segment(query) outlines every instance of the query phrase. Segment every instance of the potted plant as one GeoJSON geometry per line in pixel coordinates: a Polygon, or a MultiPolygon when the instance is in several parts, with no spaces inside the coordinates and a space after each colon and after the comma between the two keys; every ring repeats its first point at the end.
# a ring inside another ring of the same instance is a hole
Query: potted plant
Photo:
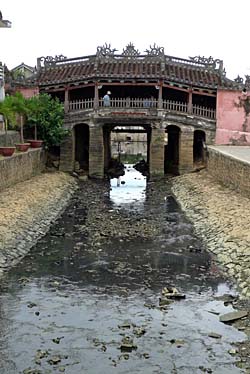
{"type": "Polygon", "coordinates": [[[44,144],[44,148],[47,150],[54,146],[59,146],[64,136],[68,134],[68,131],[63,128],[64,114],[64,108],[57,98],[53,98],[47,94],[38,94],[40,95],[34,96],[27,100],[28,102],[27,125],[34,129],[34,140],[29,140],[29,141],[33,147],[38,147],[44,144]],[[36,139],[39,137],[43,140],[36,139]]]}

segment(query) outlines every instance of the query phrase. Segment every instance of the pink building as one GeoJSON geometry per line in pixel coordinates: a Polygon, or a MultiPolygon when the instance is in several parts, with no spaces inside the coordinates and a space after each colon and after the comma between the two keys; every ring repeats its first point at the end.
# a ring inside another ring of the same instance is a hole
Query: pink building
{"type": "Polygon", "coordinates": [[[250,145],[250,120],[249,116],[250,112],[250,92],[244,88],[236,90],[232,90],[222,89],[219,88],[217,91],[217,98],[216,121],[216,131],[215,144],[250,145]]]}

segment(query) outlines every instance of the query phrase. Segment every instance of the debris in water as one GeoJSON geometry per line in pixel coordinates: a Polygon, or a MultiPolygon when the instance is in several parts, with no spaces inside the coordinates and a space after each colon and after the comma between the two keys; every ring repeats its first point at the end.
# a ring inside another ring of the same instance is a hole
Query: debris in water
{"type": "Polygon", "coordinates": [[[229,323],[234,321],[248,316],[248,312],[243,310],[241,311],[231,312],[220,316],[220,321],[224,323],[229,323]]]}
{"type": "Polygon", "coordinates": [[[212,338],[219,339],[223,336],[214,332],[211,332],[207,335],[212,338]]]}
{"type": "Polygon", "coordinates": [[[162,296],[166,297],[164,298],[177,299],[185,299],[186,296],[185,295],[180,293],[175,287],[164,287],[162,291],[162,296]]]}
{"type": "Polygon", "coordinates": [[[127,336],[123,338],[120,346],[121,351],[130,352],[132,352],[132,350],[136,350],[137,348],[137,346],[133,343],[133,339],[130,337],[127,336]]]}

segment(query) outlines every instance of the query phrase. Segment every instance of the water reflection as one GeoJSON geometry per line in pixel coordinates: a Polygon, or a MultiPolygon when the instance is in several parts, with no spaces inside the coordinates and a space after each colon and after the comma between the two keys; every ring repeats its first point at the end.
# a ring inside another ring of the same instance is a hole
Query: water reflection
{"type": "Polygon", "coordinates": [[[121,206],[126,209],[131,209],[131,202],[134,206],[134,208],[138,208],[143,207],[143,203],[145,199],[146,185],[146,177],[142,176],[142,174],[133,168],[132,164],[125,164],[125,175],[121,177],[111,179],[110,201],[116,205],[121,206]]]}

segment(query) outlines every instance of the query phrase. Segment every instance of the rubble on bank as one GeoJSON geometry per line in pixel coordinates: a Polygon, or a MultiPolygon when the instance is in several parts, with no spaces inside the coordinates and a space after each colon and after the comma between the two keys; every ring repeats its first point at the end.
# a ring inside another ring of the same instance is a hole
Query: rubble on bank
{"type": "Polygon", "coordinates": [[[235,343],[236,348],[229,351],[230,354],[236,354],[240,359],[237,363],[238,367],[246,370],[245,373],[250,373],[250,347],[249,343],[250,329],[250,282],[249,280],[250,270],[250,200],[239,193],[219,184],[204,169],[202,172],[180,176],[173,179],[173,183],[172,190],[186,215],[194,225],[197,235],[203,239],[208,250],[215,255],[214,260],[218,262],[220,267],[227,277],[232,278],[236,282],[239,292],[239,298],[233,298],[224,302],[225,303],[230,302],[236,311],[231,315],[241,318],[230,321],[233,326],[247,335],[247,339],[239,343],[235,343]]]}
{"type": "Polygon", "coordinates": [[[17,184],[1,192],[0,197],[1,214],[0,217],[0,276],[11,267],[20,261],[41,236],[43,236],[48,230],[51,222],[53,222],[64,209],[77,187],[75,179],[68,175],[58,172],[50,172],[36,176],[29,180],[17,184]]]}
{"type": "Polygon", "coordinates": [[[204,240],[209,251],[216,255],[216,259],[221,265],[222,270],[226,273],[226,275],[235,279],[240,290],[241,297],[250,298],[250,284],[249,280],[250,270],[250,199],[242,196],[238,193],[217,183],[206,171],[190,174],[177,177],[173,179],[173,185],[172,189],[179,203],[189,219],[193,222],[197,235],[204,240]]]}

